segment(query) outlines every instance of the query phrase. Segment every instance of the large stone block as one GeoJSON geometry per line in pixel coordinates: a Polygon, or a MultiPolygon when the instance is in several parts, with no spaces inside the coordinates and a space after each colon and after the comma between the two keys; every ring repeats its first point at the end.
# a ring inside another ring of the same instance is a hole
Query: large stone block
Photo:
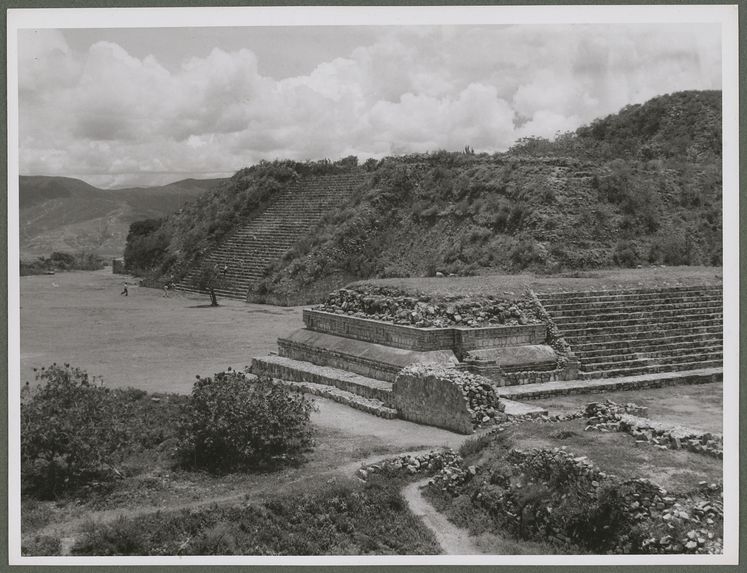
{"type": "Polygon", "coordinates": [[[435,365],[412,365],[402,370],[397,377],[392,388],[392,403],[398,411],[401,418],[419,423],[436,426],[465,434],[471,434],[476,426],[492,423],[503,416],[493,385],[486,378],[452,368],[445,368],[435,365]]]}
{"type": "Polygon", "coordinates": [[[472,418],[460,387],[449,378],[442,375],[436,371],[423,371],[409,368],[402,371],[398,376],[393,386],[393,402],[401,418],[415,422],[439,427],[465,434],[469,434],[473,432],[472,418]]]}

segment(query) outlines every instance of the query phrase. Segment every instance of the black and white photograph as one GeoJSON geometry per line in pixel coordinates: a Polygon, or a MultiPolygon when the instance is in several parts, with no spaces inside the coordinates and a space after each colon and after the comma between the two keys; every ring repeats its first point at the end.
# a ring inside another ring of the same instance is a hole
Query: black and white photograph
{"type": "Polygon", "coordinates": [[[727,565],[739,562],[739,243],[737,5],[554,6],[8,9],[8,548],[11,565],[727,565]]]}

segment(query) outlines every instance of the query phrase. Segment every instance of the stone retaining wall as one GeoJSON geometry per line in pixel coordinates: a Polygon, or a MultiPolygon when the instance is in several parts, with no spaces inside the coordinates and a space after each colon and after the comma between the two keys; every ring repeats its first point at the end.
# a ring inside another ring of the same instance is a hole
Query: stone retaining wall
{"type": "Polygon", "coordinates": [[[461,356],[468,351],[489,348],[528,345],[539,345],[544,344],[546,333],[546,326],[542,324],[534,324],[532,325],[506,326],[471,328],[464,328],[458,327],[454,328],[454,349],[457,355],[461,356]]]}
{"type": "Polygon", "coordinates": [[[349,354],[344,354],[328,349],[320,349],[310,345],[282,338],[278,338],[278,345],[280,355],[294,359],[351,371],[361,375],[391,382],[395,380],[401,366],[383,362],[349,354]]]}
{"type": "Polygon", "coordinates": [[[545,338],[547,328],[543,325],[529,325],[474,328],[420,328],[391,324],[386,322],[335,314],[311,309],[303,309],[303,319],[306,327],[311,330],[404,349],[423,351],[453,349],[459,356],[469,350],[530,344],[542,344],[545,338]]]}

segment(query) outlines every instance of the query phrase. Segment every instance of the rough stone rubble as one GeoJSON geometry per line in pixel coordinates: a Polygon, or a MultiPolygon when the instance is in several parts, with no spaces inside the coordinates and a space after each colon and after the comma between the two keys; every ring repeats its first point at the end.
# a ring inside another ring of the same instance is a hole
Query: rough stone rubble
{"type": "Polygon", "coordinates": [[[362,285],[357,287],[340,289],[331,293],[324,302],[315,308],[322,311],[390,322],[395,324],[416,326],[421,328],[462,326],[471,327],[536,324],[542,321],[535,316],[535,303],[527,296],[514,300],[502,300],[491,297],[472,298],[468,300],[453,298],[437,299],[428,295],[412,295],[393,288],[362,285]]]}

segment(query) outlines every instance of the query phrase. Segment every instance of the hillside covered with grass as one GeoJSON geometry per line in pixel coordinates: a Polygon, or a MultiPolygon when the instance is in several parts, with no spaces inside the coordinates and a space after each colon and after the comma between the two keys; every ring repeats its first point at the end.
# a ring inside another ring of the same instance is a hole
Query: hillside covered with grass
{"type": "Polygon", "coordinates": [[[68,177],[34,176],[20,176],[19,181],[19,239],[22,258],[27,259],[57,251],[68,252],[88,251],[101,256],[120,256],[124,247],[129,227],[133,222],[148,218],[161,217],[177,211],[185,204],[221,181],[213,179],[202,180],[188,179],[157,187],[114,189],[100,189],[78,179],[68,177]]]}
{"type": "Polygon", "coordinates": [[[521,140],[507,152],[494,155],[444,151],[366,161],[362,166],[352,157],[336,163],[272,162],[241,170],[228,181],[168,218],[132,225],[125,259],[131,269],[160,280],[181,276],[234,228],[255,218],[291,181],[316,174],[355,170],[365,175],[363,182],[305,238],[269,269],[265,279],[255,287],[257,297],[303,293],[302,298],[311,299],[352,280],[367,278],[476,274],[487,269],[506,272],[532,271],[545,273],[657,264],[676,265],[721,265],[721,93],[700,91],[663,95],[641,105],[633,105],[552,141],[535,138],[521,140]]]}

